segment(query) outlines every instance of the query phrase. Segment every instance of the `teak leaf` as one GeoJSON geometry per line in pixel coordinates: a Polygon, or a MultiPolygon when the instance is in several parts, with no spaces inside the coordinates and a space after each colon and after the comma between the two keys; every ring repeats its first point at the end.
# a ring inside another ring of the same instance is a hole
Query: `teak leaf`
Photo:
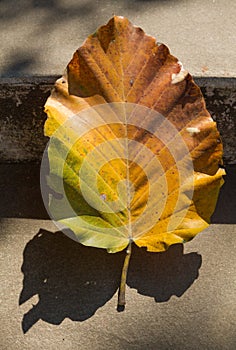
{"type": "Polygon", "coordinates": [[[45,134],[50,137],[48,152],[50,167],[49,186],[62,197],[51,196],[50,205],[50,213],[53,218],[73,231],[80,242],[87,245],[106,249],[110,252],[117,252],[129,247],[122,276],[119,304],[124,305],[124,291],[125,281],[132,242],[153,252],[165,251],[171,244],[187,242],[208,226],[215,207],[224,172],[219,166],[222,161],[222,146],[219,133],[215,123],[207,112],[202,94],[190,75],[164,44],[158,44],[154,38],[145,34],[142,29],[134,26],[125,18],[115,16],[104,26],[91,35],[75,53],[67,68],[67,73],[55,83],[55,87],[45,106],[48,117],[45,126],[45,134]]]}

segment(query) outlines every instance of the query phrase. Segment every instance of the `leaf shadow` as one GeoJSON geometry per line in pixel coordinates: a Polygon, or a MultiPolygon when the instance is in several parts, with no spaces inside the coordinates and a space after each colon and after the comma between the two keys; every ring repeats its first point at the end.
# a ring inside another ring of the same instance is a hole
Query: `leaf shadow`
{"type": "Polygon", "coordinates": [[[37,61],[37,54],[32,49],[31,52],[27,52],[27,51],[22,49],[22,50],[18,49],[16,55],[16,52],[13,52],[6,57],[7,64],[0,69],[2,69],[1,73],[1,77],[3,78],[18,77],[26,76],[30,76],[30,70],[33,70],[36,65],[37,61]]]}
{"type": "MultiPolygon", "coordinates": [[[[19,299],[20,306],[35,295],[38,295],[38,303],[34,305],[23,315],[22,329],[25,334],[39,319],[52,324],[58,325],[66,318],[82,322],[93,316],[97,310],[113,297],[119,286],[125,251],[114,254],[108,254],[105,250],[83,246],[61,232],[52,232],[41,229],[26,245],[24,249],[22,271],[24,276],[22,289],[19,299]]],[[[198,270],[201,265],[201,256],[196,253],[183,254],[183,248],[180,244],[170,247],[166,253],[149,253],[135,246],[132,253],[127,283],[132,288],[137,289],[138,293],[154,297],[157,302],[166,301],[173,295],[181,296],[191,285],[198,276],[198,270]]]]}
{"type": "Polygon", "coordinates": [[[201,255],[195,252],[186,254],[184,254],[183,245],[181,244],[176,244],[169,247],[169,248],[166,252],[156,253],[147,252],[144,248],[140,249],[135,246],[132,253],[127,283],[131,288],[135,288],[140,294],[152,297],[154,298],[156,302],[166,302],[174,295],[180,298],[184,293],[193,283],[199,277],[199,270],[202,263],[202,259],[201,255]]]}
{"type": "Polygon", "coordinates": [[[23,332],[26,333],[40,318],[46,322],[57,325],[61,323],[65,318],[69,318],[74,321],[83,321],[91,317],[96,311],[100,307],[110,300],[118,288],[121,268],[123,261],[123,254],[119,253],[114,255],[109,254],[103,249],[92,248],[83,246],[71,239],[61,232],[51,232],[41,229],[26,246],[23,253],[24,261],[21,269],[24,275],[23,286],[19,300],[20,305],[29,300],[32,296],[37,295],[39,299],[37,304],[35,305],[23,316],[22,325],[23,332]]]}

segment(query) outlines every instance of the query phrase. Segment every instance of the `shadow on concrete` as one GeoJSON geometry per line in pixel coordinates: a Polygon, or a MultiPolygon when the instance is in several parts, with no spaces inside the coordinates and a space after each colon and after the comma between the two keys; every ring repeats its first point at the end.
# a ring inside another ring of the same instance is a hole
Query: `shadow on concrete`
{"type": "Polygon", "coordinates": [[[49,217],[43,203],[40,188],[40,163],[23,163],[0,163],[0,209],[1,207],[0,217],[10,218],[8,217],[23,218],[48,219],[49,217]]]}
{"type": "Polygon", "coordinates": [[[223,177],[225,182],[220,191],[219,195],[218,200],[214,214],[212,215],[211,222],[214,224],[236,224],[236,164],[234,165],[227,165],[225,168],[226,172],[226,176],[223,177]]]}
{"type": "Polygon", "coordinates": [[[18,77],[30,75],[29,71],[33,69],[37,61],[37,54],[32,52],[28,52],[21,50],[17,50],[16,52],[12,52],[12,54],[8,56],[6,60],[9,64],[5,66],[3,71],[1,75],[2,78],[8,78],[12,77],[16,78],[18,77]]]}
{"type": "Polygon", "coordinates": [[[94,7],[94,1],[88,1],[81,3],[79,2],[75,3],[63,3],[59,1],[55,0],[24,0],[18,3],[13,0],[2,0],[1,2],[2,10],[0,15],[0,19],[2,23],[6,23],[11,20],[15,21],[21,17],[26,18],[31,15],[32,15],[33,11],[42,11],[38,13],[45,16],[41,17],[40,27],[43,31],[45,25],[51,29],[56,25],[72,19],[87,15],[93,11],[94,7]]]}
{"type": "MultiPolygon", "coordinates": [[[[83,321],[93,316],[97,309],[101,307],[114,296],[119,286],[120,276],[124,258],[124,251],[116,254],[108,254],[106,250],[82,246],[60,232],[55,233],[44,230],[40,230],[38,234],[26,245],[23,255],[22,271],[24,275],[23,286],[19,299],[19,305],[23,304],[33,296],[38,295],[39,301],[23,316],[22,327],[24,334],[40,319],[46,322],[57,325],[61,323],[66,317],[74,321],[83,321]]],[[[180,297],[191,285],[198,276],[198,271],[201,265],[201,256],[196,253],[183,255],[183,247],[179,245],[174,245],[166,253],[148,253],[143,249],[139,249],[134,245],[131,260],[127,283],[131,288],[135,288],[141,294],[154,297],[157,302],[166,301],[173,295],[180,297]]]]}
{"type": "Polygon", "coordinates": [[[40,230],[38,234],[26,245],[23,255],[24,259],[22,267],[22,271],[24,275],[23,287],[19,301],[20,306],[34,295],[38,295],[39,299],[38,303],[24,315],[22,322],[22,327],[24,334],[40,319],[53,324],[60,324],[65,318],[69,318],[74,321],[83,321],[91,317],[96,311],[100,307],[110,300],[118,288],[120,273],[123,261],[123,253],[113,255],[109,254],[103,249],[89,248],[75,242],[59,231],[55,233],[43,230],[40,230]]]}
{"type": "MultiPolygon", "coordinates": [[[[1,207],[0,217],[11,218],[11,217],[22,218],[48,219],[49,217],[44,206],[40,190],[40,164],[32,162],[26,163],[0,163],[0,209],[1,207]]],[[[236,165],[226,165],[226,171],[227,175],[224,177],[225,183],[221,189],[216,208],[212,218],[212,223],[217,224],[236,224],[236,165]]]]}
{"type": "Polygon", "coordinates": [[[32,71],[39,63],[39,55],[41,54],[42,48],[35,49],[33,44],[38,41],[39,36],[41,38],[50,34],[60,26],[68,26],[73,19],[78,19],[88,16],[87,26],[89,31],[94,29],[94,25],[91,25],[91,18],[97,6],[93,1],[77,2],[71,2],[67,3],[54,0],[23,0],[18,2],[11,0],[1,0],[0,22],[2,26],[8,26],[11,32],[11,27],[16,25],[20,21],[24,20],[26,27],[28,24],[29,28],[25,41],[32,44],[24,51],[12,43],[12,48],[9,54],[5,59],[4,65],[1,69],[1,77],[13,77],[32,76],[32,71]],[[33,22],[31,27],[29,24],[29,18],[36,18],[36,23],[33,22]]]}
{"type": "Polygon", "coordinates": [[[131,262],[129,272],[129,277],[127,283],[131,288],[135,288],[140,294],[152,297],[154,298],[156,302],[166,302],[174,295],[180,298],[184,293],[198,277],[198,272],[201,266],[202,259],[200,254],[194,253],[184,254],[183,248],[183,244],[177,244],[169,247],[167,251],[163,253],[154,253],[148,252],[144,249],[140,249],[135,247],[134,252],[131,257],[131,262]]]}

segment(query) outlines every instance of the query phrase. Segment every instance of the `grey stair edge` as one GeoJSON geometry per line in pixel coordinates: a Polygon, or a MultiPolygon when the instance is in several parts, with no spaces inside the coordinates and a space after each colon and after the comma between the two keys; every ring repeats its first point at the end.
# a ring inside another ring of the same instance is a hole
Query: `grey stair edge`
{"type": "MultiPolygon", "coordinates": [[[[54,84],[54,83],[58,78],[62,76],[62,72],[61,74],[47,75],[27,75],[20,77],[1,77],[0,75],[0,84],[9,84],[13,85],[24,84],[54,84]]],[[[195,82],[201,87],[209,86],[216,87],[223,87],[236,88],[236,77],[228,77],[204,76],[192,75],[195,82]]]]}
{"type": "MultiPolygon", "coordinates": [[[[56,80],[61,75],[46,75],[44,76],[29,76],[9,78],[0,78],[0,162],[36,161],[40,161],[48,140],[43,134],[43,127],[46,117],[44,110],[44,105],[56,80]]],[[[224,147],[224,164],[236,164],[236,114],[235,110],[236,92],[236,78],[231,77],[227,78],[209,77],[201,77],[197,76],[193,78],[201,89],[206,101],[206,106],[213,118],[217,123],[222,139],[224,147]]]]}

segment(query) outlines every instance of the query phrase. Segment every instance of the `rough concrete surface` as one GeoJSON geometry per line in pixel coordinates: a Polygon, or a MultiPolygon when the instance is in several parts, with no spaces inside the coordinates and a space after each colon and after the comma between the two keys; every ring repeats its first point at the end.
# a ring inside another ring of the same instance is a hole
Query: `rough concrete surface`
{"type": "Polygon", "coordinates": [[[36,0],[32,1],[26,0],[17,1],[13,0],[2,0],[0,4],[0,37],[1,47],[0,58],[1,76],[9,77],[10,76],[62,74],[73,53],[82,43],[89,34],[93,32],[101,25],[105,24],[113,14],[124,16],[128,17],[134,24],[143,28],[147,33],[156,37],[158,41],[166,44],[174,55],[179,58],[189,72],[194,75],[204,76],[236,77],[235,39],[236,25],[235,19],[236,15],[236,0],[154,0],[150,1],[138,0],[122,0],[118,1],[102,0],[36,0]]]}
{"type": "Polygon", "coordinates": [[[39,186],[39,164],[29,163],[0,164],[0,295],[0,348],[8,350],[68,349],[99,350],[115,349],[190,350],[234,350],[236,342],[236,258],[235,254],[236,236],[236,187],[235,166],[227,166],[227,174],[212,221],[215,223],[183,247],[179,245],[172,246],[166,253],[148,253],[143,249],[133,248],[127,283],[127,303],[126,310],[120,313],[116,312],[117,293],[124,253],[108,254],[105,250],[85,247],[75,242],[57,230],[51,220],[41,220],[48,217],[42,202],[39,186]]]}
{"type": "MultiPolygon", "coordinates": [[[[17,78],[0,79],[0,161],[30,161],[41,160],[44,149],[48,140],[43,134],[43,125],[47,115],[43,112],[44,105],[56,79],[56,75],[52,77],[45,77],[17,78]]],[[[222,138],[224,149],[224,164],[236,164],[236,78],[202,78],[195,78],[196,83],[201,87],[206,103],[208,109],[213,118],[217,123],[222,138]]]]}
{"type": "Polygon", "coordinates": [[[81,349],[85,350],[96,349],[175,349],[234,350],[236,342],[236,298],[235,289],[236,285],[235,272],[236,261],[235,250],[236,225],[213,225],[185,246],[184,253],[181,245],[172,246],[166,253],[148,253],[141,249],[133,249],[127,284],[127,303],[125,312],[116,312],[117,292],[124,253],[108,254],[104,250],[85,247],[75,242],[56,230],[51,222],[28,219],[2,219],[0,227],[0,243],[1,247],[0,264],[1,287],[0,294],[1,333],[0,338],[1,349],[81,349]]]}
{"type": "Polygon", "coordinates": [[[236,225],[236,195],[235,142],[235,93],[236,59],[235,53],[236,9],[236,0],[154,0],[150,1],[138,0],[105,1],[93,0],[1,0],[0,5],[0,103],[0,268],[0,350],[69,350],[73,349],[92,350],[127,350],[131,349],[170,350],[234,350],[236,346],[236,225]],[[201,87],[209,110],[218,124],[224,143],[227,174],[210,227],[184,246],[174,245],[165,253],[148,253],[143,249],[133,248],[127,283],[127,304],[124,312],[116,312],[117,293],[124,253],[108,254],[105,250],[85,247],[63,235],[48,218],[42,202],[39,185],[39,164],[22,162],[40,159],[46,143],[42,129],[45,118],[43,106],[57,76],[62,74],[73,53],[88,35],[107,22],[113,14],[125,16],[169,47],[172,53],[180,59],[201,87]],[[7,164],[2,161],[22,161],[18,164],[7,164]]]}

